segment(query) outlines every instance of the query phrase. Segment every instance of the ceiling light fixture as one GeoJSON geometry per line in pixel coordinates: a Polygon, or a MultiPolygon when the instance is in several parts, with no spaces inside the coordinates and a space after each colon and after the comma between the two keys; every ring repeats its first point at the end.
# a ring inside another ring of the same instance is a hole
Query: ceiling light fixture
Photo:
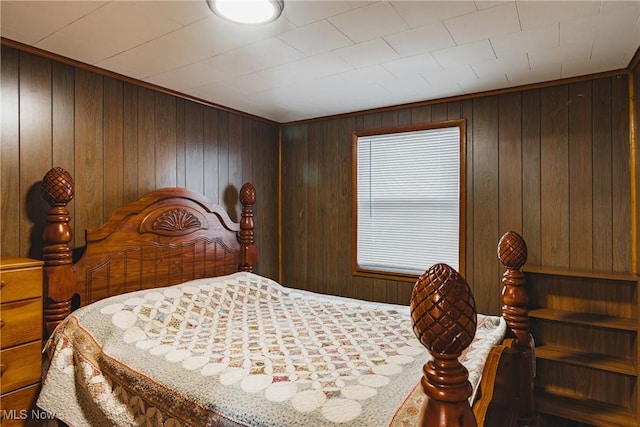
{"type": "Polygon", "coordinates": [[[227,20],[240,23],[252,24],[267,23],[276,20],[281,14],[284,8],[284,0],[206,0],[209,7],[215,14],[227,20]]]}

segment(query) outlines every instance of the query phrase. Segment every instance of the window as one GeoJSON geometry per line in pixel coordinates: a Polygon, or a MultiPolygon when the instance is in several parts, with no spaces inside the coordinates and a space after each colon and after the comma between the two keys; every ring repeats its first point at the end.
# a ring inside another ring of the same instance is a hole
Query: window
{"type": "Polygon", "coordinates": [[[353,259],[354,274],[391,276],[395,279],[405,278],[413,280],[433,264],[443,262],[461,271],[460,260],[461,237],[463,233],[460,219],[463,215],[461,209],[461,190],[464,186],[464,177],[462,165],[465,129],[463,119],[431,125],[427,127],[377,131],[355,132],[353,140],[354,174],[354,198],[355,244],[353,259]]]}

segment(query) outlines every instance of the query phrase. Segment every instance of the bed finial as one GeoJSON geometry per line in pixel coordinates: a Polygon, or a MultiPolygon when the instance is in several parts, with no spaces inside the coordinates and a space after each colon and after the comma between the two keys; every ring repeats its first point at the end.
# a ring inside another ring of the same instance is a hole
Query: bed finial
{"type": "Polygon", "coordinates": [[[60,167],[54,167],[47,172],[43,178],[42,185],[42,195],[49,204],[53,206],[59,206],[68,204],[73,199],[74,193],[74,183],[72,177],[67,171],[60,167]]]}
{"type": "Polygon", "coordinates": [[[241,246],[241,251],[240,264],[238,270],[252,272],[255,263],[257,259],[257,252],[254,243],[254,233],[253,206],[256,201],[256,192],[255,188],[252,184],[247,182],[241,187],[240,192],[239,199],[242,205],[241,219],[240,223],[239,242],[241,246]]]}
{"type": "Polygon", "coordinates": [[[419,340],[432,354],[433,360],[426,363],[423,368],[422,386],[428,398],[423,408],[421,426],[475,426],[476,422],[468,400],[472,393],[472,387],[468,379],[468,370],[457,360],[463,350],[470,345],[475,334],[477,321],[475,301],[469,286],[465,280],[455,269],[445,264],[434,264],[417,280],[411,295],[410,308],[414,332],[419,340]]]}
{"type": "Polygon", "coordinates": [[[535,372],[535,357],[532,342],[529,331],[529,315],[528,307],[529,299],[525,288],[526,280],[521,268],[526,262],[528,255],[527,247],[525,241],[521,235],[513,231],[507,231],[499,241],[497,250],[498,258],[506,268],[502,278],[502,314],[512,335],[516,337],[515,344],[522,350],[519,354],[522,360],[518,371],[520,388],[519,413],[520,417],[519,425],[529,425],[535,413],[533,395],[533,388],[535,372]]]}
{"type": "Polygon", "coordinates": [[[74,193],[74,186],[73,179],[67,171],[59,167],[55,167],[48,171],[43,178],[42,183],[42,195],[51,207],[47,213],[47,225],[44,230],[43,237],[45,244],[43,251],[43,257],[47,266],[66,265],[72,263],[72,253],[71,248],[68,243],[71,241],[72,235],[71,230],[68,224],[70,220],[70,214],[66,207],[69,202],[73,199],[74,193]]]}
{"type": "Polygon", "coordinates": [[[502,294],[502,312],[505,320],[513,333],[521,343],[528,345],[529,341],[529,332],[528,297],[524,287],[525,283],[525,279],[524,275],[520,269],[527,260],[527,247],[523,238],[517,233],[513,231],[508,231],[503,235],[498,244],[498,257],[501,262],[506,268],[502,278],[503,287],[502,294]]]}
{"type": "Polygon", "coordinates": [[[72,262],[72,249],[69,244],[72,238],[72,233],[69,224],[71,218],[66,206],[74,197],[74,183],[70,174],[62,168],[56,167],[48,171],[42,179],[42,194],[44,198],[51,206],[47,213],[47,224],[43,233],[43,239],[45,244],[43,248],[45,291],[46,289],[44,315],[45,334],[50,334],[58,323],[71,312],[71,298],[73,294],[73,279],[69,280],[69,269],[72,262]]]}

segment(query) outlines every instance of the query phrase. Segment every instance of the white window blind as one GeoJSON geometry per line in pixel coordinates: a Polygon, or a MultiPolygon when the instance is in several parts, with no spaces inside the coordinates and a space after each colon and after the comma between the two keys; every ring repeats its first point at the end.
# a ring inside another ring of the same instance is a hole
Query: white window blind
{"type": "Polygon", "coordinates": [[[357,263],[359,269],[406,274],[421,274],[433,264],[443,262],[459,269],[460,161],[460,128],[456,126],[435,129],[357,137],[357,263]]]}

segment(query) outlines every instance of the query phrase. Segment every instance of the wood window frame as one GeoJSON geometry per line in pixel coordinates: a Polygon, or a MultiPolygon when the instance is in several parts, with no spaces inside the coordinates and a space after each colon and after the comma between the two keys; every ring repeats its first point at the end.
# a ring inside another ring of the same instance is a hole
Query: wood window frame
{"type": "Polygon", "coordinates": [[[465,255],[466,251],[465,237],[466,233],[466,119],[454,119],[423,124],[356,131],[352,132],[352,239],[351,258],[352,274],[356,276],[387,280],[410,282],[415,282],[419,275],[381,271],[363,268],[358,265],[357,255],[358,227],[358,184],[357,179],[358,171],[357,164],[358,137],[427,130],[449,127],[459,127],[460,143],[459,169],[460,173],[459,180],[459,243],[458,247],[459,255],[458,271],[464,276],[466,275],[465,255]]]}

